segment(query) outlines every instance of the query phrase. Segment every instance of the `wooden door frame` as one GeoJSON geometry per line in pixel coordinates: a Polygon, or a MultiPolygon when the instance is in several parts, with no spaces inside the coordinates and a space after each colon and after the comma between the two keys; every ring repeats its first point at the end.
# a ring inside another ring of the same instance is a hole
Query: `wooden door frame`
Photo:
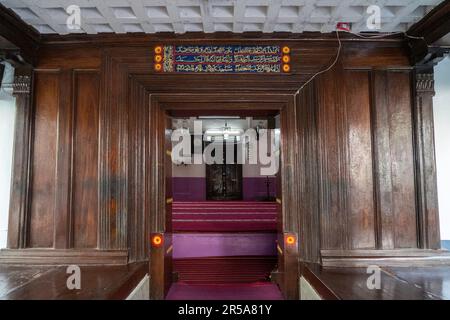
{"type": "MultiPolygon", "coordinates": [[[[281,209],[278,217],[278,251],[279,269],[275,278],[283,294],[286,299],[298,299],[299,287],[298,250],[285,250],[284,234],[296,232],[295,222],[291,218],[299,213],[293,211],[297,209],[298,195],[297,186],[298,182],[297,159],[296,113],[294,96],[287,94],[270,94],[216,93],[194,94],[190,93],[168,94],[149,94],[149,119],[150,123],[148,137],[150,155],[149,162],[150,171],[146,178],[148,190],[154,196],[149,209],[150,234],[172,232],[166,229],[166,214],[165,210],[166,198],[164,192],[165,188],[164,157],[168,155],[164,149],[164,136],[166,128],[161,120],[163,116],[177,110],[199,110],[215,112],[225,111],[240,113],[245,112],[249,113],[253,110],[277,110],[280,114],[280,122],[281,138],[280,145],[281,153],[280,166],[282,198],[278,200],[281,205],[281,209]]],[[[167,293],[160,287],[163,282],[161,272],[164,268],[164,254],[154,255],[151,248],[149,265],[150,275],[150,296],[154,299],[164,299],[167,293]]]]}

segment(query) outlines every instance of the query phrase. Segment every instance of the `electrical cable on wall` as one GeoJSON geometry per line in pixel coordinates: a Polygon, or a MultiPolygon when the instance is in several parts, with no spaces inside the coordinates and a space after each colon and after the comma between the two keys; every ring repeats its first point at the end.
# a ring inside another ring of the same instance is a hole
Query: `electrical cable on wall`
{"type": "Polygon", "coordinates": [[[421,40],[425,41],[424,37],[418,37],[409,35],[405,32],[399,32],[388,34],[378,35],[366,36],[348,31],[342,30],[336,30],[336,35],[338,43],[338,49],[335,58],[331,64],[326,68],[320,71],[315,74],[310,78],[298,89],[294,95],[296,101],[297,96],[303,88],[307,85],[319,75],[324,73],[330,70],[335,66],[339,59],[342,47],[342,42],[339,35],[339,32],[345,32],[364,39],[375,39],[391,37],[397,35],[403,35],[408,38],[413,39],[421,40]]]}
{"type": "Polygon", "coordinates": [[[342,45],[339,35],[340,30],[336,30],[336,34],[337,38],[339,44],[337,53],[336,54],[335,58],[330,66],[325,69],[320,71],[315,74],[307,81],[296,91],[295,96],[296,97],[305,86],[310,83],[313,79],[319,75],[328,71],[333,68],[336,64],[340,56],[342,45]]]}

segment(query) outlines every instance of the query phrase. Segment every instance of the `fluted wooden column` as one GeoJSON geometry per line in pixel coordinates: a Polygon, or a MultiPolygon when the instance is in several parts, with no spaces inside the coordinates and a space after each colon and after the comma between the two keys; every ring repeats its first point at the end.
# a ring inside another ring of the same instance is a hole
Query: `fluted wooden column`
{"type": "Polygon", "coordinates": [[[33,114],[31,93],[32,91],[32,69],[16,70],[16,74],[12,87],[14,95],[16,99],[16,113],[13,157],[12,178],[8,233],[8,248],[13,249],[25,248],[27,245],[28,223],[29,203],[29,192],[31,163],[32,119],[33,114]]]}
{"type": "Polygon", "coordinates": [[[437,191],[436,162],[435,153],[434,128],[433,108],[434,84],[434,77],[433,68],[424,70],[418,70],[415,75],[415,99],[414,112],[416,152],[417,197],[418,201],[417,205],[419,218],[419,248],[440,249],[440,233],[437,191]]]}

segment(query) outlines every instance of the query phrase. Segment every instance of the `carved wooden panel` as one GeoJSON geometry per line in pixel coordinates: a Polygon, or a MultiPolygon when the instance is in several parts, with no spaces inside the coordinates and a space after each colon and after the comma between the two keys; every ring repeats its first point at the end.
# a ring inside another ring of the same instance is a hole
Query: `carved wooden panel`
{"type": "Polygon", "coordinates": [[[373,77],[374,95],[373,99],[374,151],[374,161],[376,188],[379,248],[387,249],[402,248],[416,248],[418,242],[416,201],[415,197],[416,191],[414,168],[412,108],[412,102],[410,92],[410,73],[406,71],[375,71],[373,77]]]}
{"type": "Polygon", "coordinates": [[[57,121],[59,92],[59,74],[55,72],[39,72],[35,74],[35,102],[34,133],[32,163],[31,202],[29,226],[29,238],[28,245],[32,247],[49,248],[53,246],[54,240],[55,199],[56,189],[56,167],[57,139],[58,125],[57,121]]]}
{"type": "Polygon", "coordinates": [[[319,200],[321,232],[321,248],[348,249],[349,237],[348,210],[349,192],[348,173],[349,175],[348,156],[347,111],[345,106],[344,85],[340,78],[341,70],[334,70],[321,76],[316,83],[317,93],[318,148],[319,166],[319,200]]]}
{"type": "Polygon", "coordinates": [[[392,188],[393,206],[394,244],[395,248],[412,248],[417,247],[417,217],[415,193],[414,161],[413,146],[412,101],[410,93],[411,89],[410,72],[389,72],[388,77],[387,92],[389,103],[388,113],[389,117],[390,148],[391,162],[392,188]]]}
{"type": "Polygon", "coordinates": [[[299,200],[298,204],[299,214],[299,224],[298,233],[300,245],[300,258],[305,261],[320,262],[321,235],[320,220],[319,195],[319,183],[317,141],[318,137],[317,124],[317,91],[314,85],[316,83],[309,83],[300,94],[296,104],[296,116],[298,135],[298,155],[297,159],[299,171],[299,200]]]}
{"type": "Polygon", "coordinates": [[[76,248],[97,248],[98,213],[98,144],[99,122],[99,106],[98,102],[99,82],[99,78],[97,72],[76,72],[74,75],[74,92],[73,139],[72,172],[72,205],[73,227],[73,246],[76,248]]]}
{"type": "Polygon", "coordinates": [[[349,180],[348,199],[349,204],[348,209],[348,223],[350,243],[349,244],[349,249],[367,249],[376,247],[375,218],[375,209],[373,179],[373,161],[371,128],[370,89],[370,74],[366,71],[344,71],[345,82],[347,123],[348,155],[348,176],[349,180]]]}

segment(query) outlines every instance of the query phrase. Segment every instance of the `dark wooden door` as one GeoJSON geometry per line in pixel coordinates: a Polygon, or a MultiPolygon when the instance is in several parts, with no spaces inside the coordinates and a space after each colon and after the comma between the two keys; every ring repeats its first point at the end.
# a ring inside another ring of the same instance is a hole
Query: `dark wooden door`
{"type": "MultiPolygon", "coordinates": [[[[236,157],[234,158],[233,163],[227,163],[227,158],[224,153],[224,163],[222,164],[214,164],[206,165],[206,178],[207,196],[207,200],[242,200],[242,164],[236,164],[236,157]]],[[[224,146],[223,150],[225,153],[226,148],[224,146]]],[[[235,156],[236,154],[236,144],[235,146],[235,156]]]]}
{"type": "Polygon", "coordinates": [[[242,200],[242,165],[236,164],[213,164],[211,165],[207,165],[206,169],[207,189],[207,200],[242,200]]]}

